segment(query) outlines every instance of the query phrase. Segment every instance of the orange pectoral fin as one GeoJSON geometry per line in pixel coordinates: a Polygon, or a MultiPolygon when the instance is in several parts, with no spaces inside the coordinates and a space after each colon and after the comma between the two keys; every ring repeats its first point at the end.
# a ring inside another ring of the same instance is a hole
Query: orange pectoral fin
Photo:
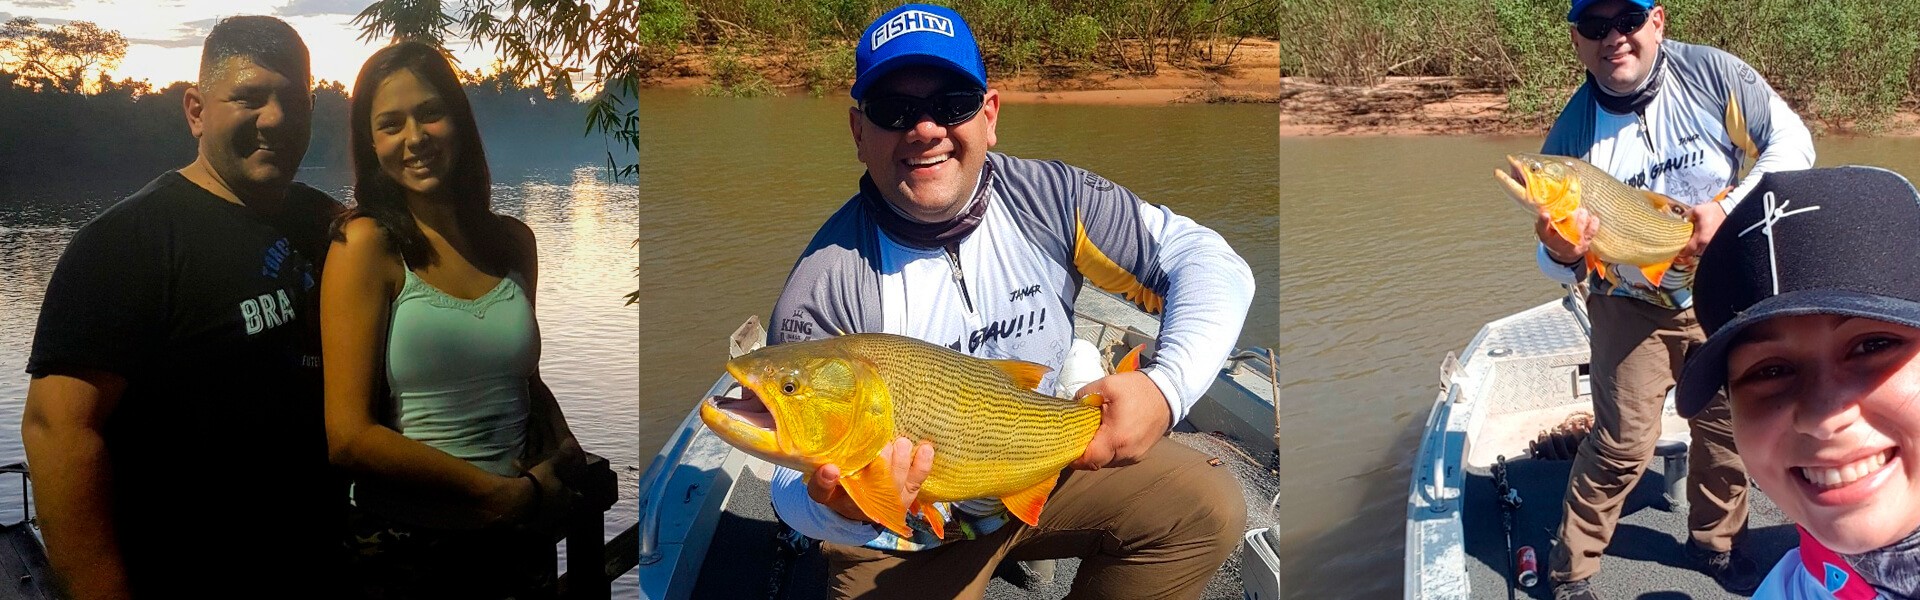
{"type": "Polygon", "coordinates": [[[1640,270],[1646,277],[1649,282],[1655,286],[1659,286],[1664,275],[1670,268],[1672,264],[1673,260],[1669,260],[1654,264],[1641,266],[1640,270]]]}
{"type": "Polygon", "coordinates": [[[1079,400],[1081,405],[1091,408],[1099,408],[1108,402],[1101,393],[1095,392],[1082,396],[1079,400]]]}
{"type": "Polygon", "coordinates": [[[1020,389],[1036,390],[1045,376],[1051,369],[1043,365],[1025,361],[1005,359],[988,360],[991,365],[1008,375],[1020,389]]]}
{"type": "Polygon", "coordinates": [[[1576,245],[1581,241],[1582,237],[1580,230],[1576,226],[1574,221],[1569,215],[1569,217],[1553,221],[1552,226],[1564,239],[1576,245]]]}
{"type": "Polygon", "coordinates": [[[927,521],[927,522],[937,538],[944,539],[944,531],[945,525],[944,520],[937,508],[929,504],[916,501],[913,507],[914,511],[927,521]]]}
{"type": "Polygon", "coordinates": [[[1145,344],[1140,344],[1133,347],[1119,362],[1115,368],[1115,373],[1129,372],[1139,370],[1141,363],[1141,354],[1145,348],[1145,344]]]}
{"type": "Polygon", "coordinates": [[[1002,502],[1014,516],[1030,526],[1037,526],[1040,514],[1059,478],[1054,476],[1045,479],[1029,488],[1001,498],[1002,502]]]}
{"type": "Polygon", "coordinates": [[[1598,274],[1602,279],[1611,283],[1617,283],[1616,279],[1611,271],[1607,269],[1605,263],[1601,262],[1591,251],[1585,257],[1585,263],[1589,273],[1598,274]]]}
{"type": "Polygon", "coordinates": [[[907,507],[901,503],[900,492],[891,479],[890,461],[884,454],[863,468],[843,475],[840,482],[843,489],[867,517],[904,538],[912,539],[913,535],[906,523],[907,507]]]}

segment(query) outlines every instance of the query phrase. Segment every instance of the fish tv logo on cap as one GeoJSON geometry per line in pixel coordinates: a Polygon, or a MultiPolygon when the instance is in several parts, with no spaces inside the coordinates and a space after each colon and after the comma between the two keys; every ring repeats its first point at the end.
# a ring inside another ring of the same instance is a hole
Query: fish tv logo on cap
{"type": "Polygon", "coordinates": [[[888,20],[884,25],[875,29],[871,36],[870,50],[877,50],[890,41],[908,33],[921,32],[931,32],[955,38],[955,26],[952,19],[921,10],[907,10],[888,20]]]}

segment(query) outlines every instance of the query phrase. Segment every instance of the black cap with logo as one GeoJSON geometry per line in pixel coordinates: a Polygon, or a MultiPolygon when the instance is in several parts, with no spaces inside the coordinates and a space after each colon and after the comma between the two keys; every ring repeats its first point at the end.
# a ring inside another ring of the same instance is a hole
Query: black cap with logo
{"type": "Polygon", "coordinates": [[[1822,314],[1864,317],[1920,328],[1920,195],[1909,181],[1892,171],[1870,167],[1843,167],[1768,173],[1723,222],[1702,256],[1694,284],[1693,307],[1709,339],[1689,356],[1675,392],[1678,411],[1688,418],[1699,412],[1727,383],[1726,358],[1733,341],[1749,326],[1773,317],[1822,314]]]}

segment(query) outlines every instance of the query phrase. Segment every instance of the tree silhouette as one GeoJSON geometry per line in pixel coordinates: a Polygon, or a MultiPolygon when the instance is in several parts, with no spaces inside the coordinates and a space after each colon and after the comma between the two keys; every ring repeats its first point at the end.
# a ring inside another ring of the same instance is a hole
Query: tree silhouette
{"type": "Polygon", "coordinates": [[[24,84],[36,90],[48,89],[67,92],[80,92],[89,79],[89,72],[103,77],[124,58],[128,47],[128,40],[117,31],[102,29],[92,22],[78,21],[52,28],[43,28],[32,17],[17,17],[0,26],[0,68],[18,75],[15,85],[24,84]]]}

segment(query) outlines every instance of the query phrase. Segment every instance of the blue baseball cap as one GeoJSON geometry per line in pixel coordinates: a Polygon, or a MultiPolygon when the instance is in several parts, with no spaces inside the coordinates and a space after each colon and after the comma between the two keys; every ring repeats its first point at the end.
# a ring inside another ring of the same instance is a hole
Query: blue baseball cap
{"type": "Polygon", "coordinates": [[[857,77],[850,93],[855,100],[862,99],[869,86],[893,71],[905,66],[928,65],[961,73],[982,90],[987,88],[984,63],[970,27],[956,11],[945,7],[921,4],[906,4],[887,12],[874,21],[860,38],[856,51],[857,77]]]}
{"type": "MultiPolygon", "coordinates": [[[[1602,0],[1572,0],[1571,7],[1567,17],[1568,22],[1576,22],[1584,11],[1602,0]]],[[[1655,0],[1627,0],[1628,4],[1636,6],[1644,10],[1651,10],[1655,4],[1655,0]]]]}

